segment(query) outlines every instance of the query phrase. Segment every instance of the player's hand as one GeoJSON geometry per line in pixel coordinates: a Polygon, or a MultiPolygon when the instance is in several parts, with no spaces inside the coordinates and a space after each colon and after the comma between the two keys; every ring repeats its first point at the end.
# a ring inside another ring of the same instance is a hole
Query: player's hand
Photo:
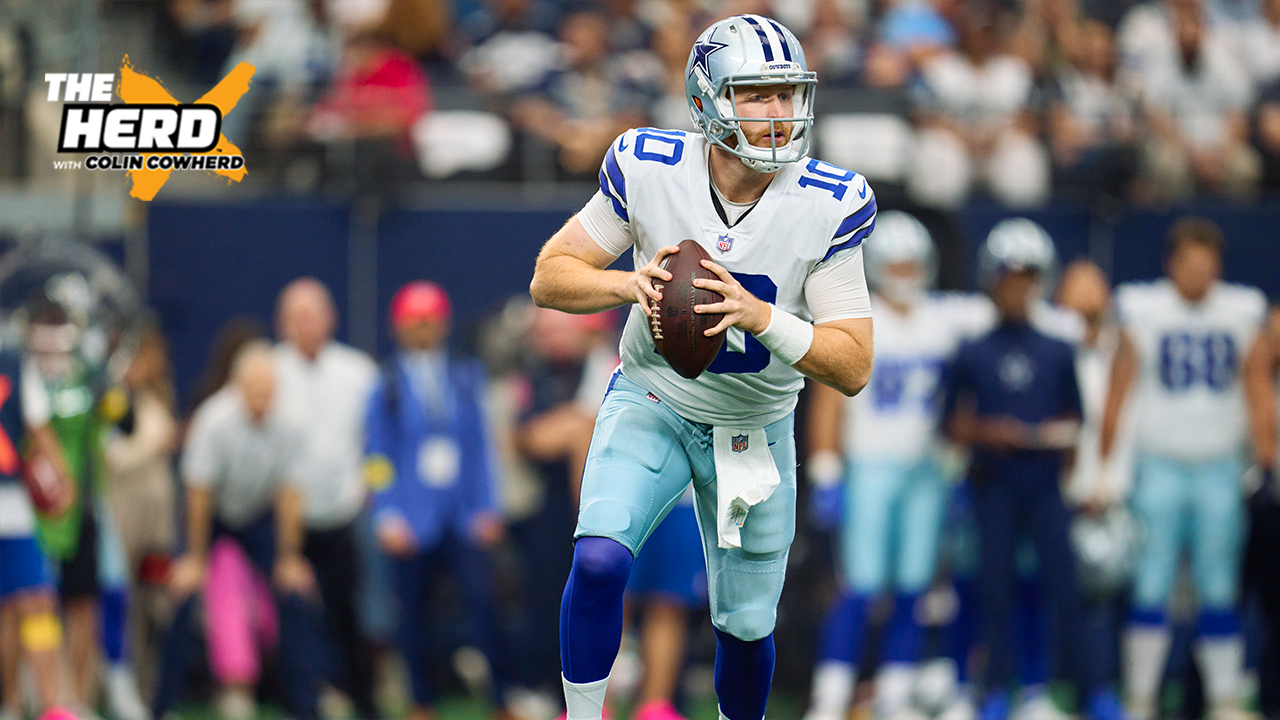
{"type": "Polygon", "coordinates": [[[171,565],[168,587],[171,594],[180,601],[201,590],[205,577],[205,560],[189,553],[182,556],[171,565]]]}
{"type": "Polygon", "coordinates": [[[1032,443],[1033,433],[1027,425],[1018,419],[1007,416],[980,420],[980,442],[996,450],[1003,451],[1012,451],[1028,448],[1032,443]]]}
{"type": "Polygon", "coordinates": [[[722,302],[695,306],[694,311],[700,314],[724,314],[723,320],[714,327],[703,332],[708,337],[722,332],[729,327],[736,327],[748,333],[757,334],[764,331],[768,327],[771,317],[771,310],[768,304],[757,298],[744,288],[726,269],[710,260],[702,260],[701,265],[716,274],[719,280],[695,278],[691,283],[696,287],[706,289],[721,295],[725,298],[722,302]]]}
{"type": "Polygon", "coordinates": [[[655,287],[655,281],[659,284],[671,281],[673,277],[671,273],[659,267],[664,258],[679,251],[678,246],[667,246],[660,249],[648,263],[630,274],[624,287],[623,294],[629,301],[638,303],[646,316],[651,316],[651,304],[662,299],[661,289],[655,287]]]}
{"type": "Polygon", "coordinates": [[[840,525],[843,519],[844,509],[844,488],[842,484],[838,483],[827,487],[815,487],[810,490],[810,514],[815,526],[824,531],[830,532],[836,530],[840,525]]]}
{"type": "Polygon", "coordinates": [[[483,549],[491,548],[501,540],[505,533],[505,528],[499,515],[491,511],[487,511],[476,514],[469,523],[470,534],[473,541],[483,549]]]}
{"type": "Polygon", "coordinates": [[[300,554],[290,553],[277,559],[273,569],[273,584],[284,593],[309,594],[316,588],[316,581],[314,572],[309,563],[300,554]]]}
{"type": "Polygon", "coordinates": [[[416,544],[411,531],[406,521],[397,515],[389,515],[378,519],[375,532],[380,547],[388,555],[394,557],[405,557],[413,552],[416,544]]]}

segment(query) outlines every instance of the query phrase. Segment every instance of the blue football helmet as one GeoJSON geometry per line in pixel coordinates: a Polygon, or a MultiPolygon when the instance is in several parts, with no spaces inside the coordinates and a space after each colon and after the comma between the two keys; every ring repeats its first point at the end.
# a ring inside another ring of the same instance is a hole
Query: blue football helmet
{"type": "Polygon", "coordinates": [[[714,23],[695,42],[686,67],[686,97],[694,124],[709,142],[738,157],[749,167],[760,172],[775,172],[785,163],[795,162],[807,156],[812,128],[816,73],[808,70],[802,47],[794,34],[774,20],[756,15],[740,15],[714,23]],[[793,116],[780,118],[740,117],[736,109],[736,90],[742,86],[795,84],[793,116]],[[790,138],[785,145],[769,147],[751,146],[742,132],[740,122],[769,122],[771,133],[775,122],[792,122],[790,138]],[[731,147],[724,141],[736,135],[736,147],[731,147]]]}

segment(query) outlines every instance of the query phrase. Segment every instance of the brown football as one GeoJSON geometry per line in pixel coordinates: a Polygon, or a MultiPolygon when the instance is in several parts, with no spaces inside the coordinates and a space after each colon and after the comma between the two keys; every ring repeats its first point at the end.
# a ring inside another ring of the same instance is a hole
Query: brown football
{"type": "Polygon", "coordinates": [[[724,332],[711,337],[704,336],[704,331],[718,325],[723,314],[695,314],[694,306],[716,303],[724,299],[721,294],[692,286],[694,278],[717,279],[714,273],[700,264],[703,259],[711,259],[706,250],[694,240],[684,240],[679,245],[680,251],[663,259],[661,267],[671,273],[674,278],[669,282],[654,282],[663,295],[662,301],[651,301],[650,329],[658,351],[673,369],[681,376],[690,379],[696,378],[713,362],[724,342],[724,332]]]}

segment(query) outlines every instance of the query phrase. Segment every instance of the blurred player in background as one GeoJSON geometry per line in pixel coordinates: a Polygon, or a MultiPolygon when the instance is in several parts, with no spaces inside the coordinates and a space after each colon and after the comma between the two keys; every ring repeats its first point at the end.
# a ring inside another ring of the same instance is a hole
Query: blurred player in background
{"type": "Polygon", "coordinates": [[[1136,446],[1139,458],[1131,503],[1144,528],[1130,627],[1125,642],[1126,687],[1132,712],[1141,720],[1155,716],[1157,691],[1170,643],[1166,614],[1182,551],[1188,549],[1200,606],[1196,653],[1204,680],[1207,701],[1214,720],[1235,717],[1241,710],[1241,676],[1244,648],[1236,611],[1244,526],[1241,485],[1247,439],[1246,403],[1262,399],[1247,397],[1241,377],[1245,360],[1262,351],[1258,338],[1268,309],[1264,295],[1254,288],[1221,282],[1223,235],[1210,220],[1192,217],[1179,220],[1169,230],[1165,261],[1166,279],[1123,286],[1116,295],[1123,332],[1112,370],[1101,439],[1101,457],[1109,459],[1116,446],[1120,414],[1131,391],[1139,398],[1136,446]]]}
{"type": "Polygon", "coordinates": [[[848,709],[875,599],[886,591],[893,592],[893,609],[883,641],[881,670],[876,682],[876,714],[884,719],[898,717],[909,705],[925,636],[915,605],[934,577],[940,535],[948,491],[940,469],[939,395],[942,372],[958,345],[990,324],[990,305],[985,299],[930,293],[937,273],[937,254],[929,233],[919,221],[904,212],[890,211],[880,214],[874,241],[864,251],[875,319],[875,364],[867,392],[847,400],[829,386],[817,385],[811,398],[809,425],[812,454],[808,465],[815,515],[826,528],[836,526],[847,508],[841,534],[842,590],[828,616],[821,635],[808,720],[842,720],[848,709]]]}
{"type": "Polygon", "coordinates": [[[1070,476],[1064,487],[1064,496],[1077,513],[1072,525],[1072,539],[1081,573],[1081,585],[1087,595],[1086,612],[1108,630],[1098,661],[1108,681],[1119,681],[1118,634],[1123,615],[1127,613],[1127,593],[1136,561],[1138,529],[1124,502],[1132,480],[1134,414],[1126,413],[1114,453],[1104,462],[1099,451],[1100,435],[1112,362],[1119,342],[1120,330],[1111,309],[1111,288],[1105,273],[1090,260],[1075,260],[1065,268],[1058,292],[1059,304],[1080,314],[1086,331],[1076,349],[1076,367],[1084,407],[1079,440],[1070,476]]]}
{"type": "MultiPolygon", "coordinates": [[[[51,569],[36,539],[36,518],[33,505],[22,480],[24,450],[31,462],[38,456],[48,459],[54,468],[64,467],[58,442],[49,425],[51,417],[50,401],[34,363],[24,360],[18,347],[0,337],[0,689],[3,695],[3,718],[17,720],[24,716],[19,678],[20,660],[26,658],[33,672],[38,708],[42,714],[54,709],[59,701],[60,685],[59,651],[62,643],[62,626],[57,614],[57,597],[51,569]]],[[[67,483],[61,506],[46,508],[53,515],[65,510],[73,500],[73,489],[67,483]]]]}
{"type": "Polygon", "coordinates": [[[392,558],[392,581],[399,606],[400,625],[396,635],[410,674],[413,703],[410,720],[428,720],[435,715],[431,663],[432,641],[427,609],[434,589],[446,567],[461,589],[472,646],[482,652],[491,669],[493,698],[501,708],[507,683],[505,658],[498,654],[489,550],[503,537],[504,528],[496,505],[496,475],[482,400],[487,385],[483,370],[475,361],[450,360],[447,349],[450,314],[450,299],[438,284],[417,280],[402,287],[391,300],[390,319],[398,350],[367,403],[365,476],[373,490],[374,532],[383,551],[392,558]]]}
{"type": "Polygon", "coordinates": [[[72,697],[76,712],[91,709],[101,678],[110,714],[117,720],[144,720],[148,715],[126,656],[128,571],[122,543],[106,501],[107,466],[106,451],[107,428],[120,411],[104,402],[107,383],[106,368],[92,345],[85,307],[71,300],[82,294],[65,291],[80,284],[69,277],[49,281],[56,302],[42,291],[30,303],[27,346],[49,394],[51,411],[50,426],[57,436],[68,473],[77,485],[76,502],[58,517],[38,517],[39,536],[46,553],[60,564],[59,585],[67,631],[67,641],[72,697]],[[102,672],[98,666],[99,647],[108,665],[102,672]]]}
{"type": "Polygon", "coordinates": [[[693,480],[708,577],[712,620],[717,636],[716,685],[721,716],[733,720],[761,720],[774,668],[773,632],[795,520],[795,464],[793,410],[806,375],[852,396],[862,389],[870,372],[872,329],[860,245],[874,227],[875,201],[864,177],[806,157],[811,131],[815,74],[807,71],[801,46],[792,33],[768,18],[746,14],[718,22],[697,38],[686,68],[686,97],[699,134],[649,129],[627,131],[611,145],[600,172],[601,191],[548,242],[538,258],[530,293],[539,305],[584,314],[634,303],[621,344],[622,364],[600,409],[583,480],[575,556],[561,607],[561,661],[569,720],[598,720],[622,632],[623,596],[635,554],[693,480]],[[659,265],[684,238],[693,238],[725,264],[702,261],[718,280],[693,280],[694,285],[724,295],[724,301],[694,308],[696,312],[725,314],[708,335],[727,332],[727,344],[708,370],[692,381],[678,376],[657,353],[649,331],[649,306],[662,298],[654,284],[673,280],[659,265]],[[633,250],[634,272],[605,269],[627,250],[633,250]]]}
{"type": "Polygon", "coordinates": [[[1036,549],[1040,579],[1056,607],[1063,653],[1070,676],[1076,680],[1085,714],[1095,720],[1115,720],[1124,716],[1117,698],[1103,685],[1096,662],[1096,641],[1084,626],[1073,552],[1068,537],[1069,517],[1059,487],[1067,455],[1075,448],[1082,408],[1071,346],[1034,328],[1030,320],[1034,299],[1041,294],[1041,283],[1051,280],[1055,255],[1051,239],[1036,224],[1015,218],[995,226],[979,253],[979,277],[991,292],[999,320],[994,331],[960,349],[948,372],[944,421],[951,438],[974,451],[969,474],[981,542],[979,578],[983,635],[987,652],[986,693],[979,712],[982,720],[1005,720],[1010,711],[1010,687],[1015,677],[1013,619],[1017,578],[1015,552],[1019,538],[1029,535],[1036,549]]]}
{"type": "MultiPolygon", "coordinates": [[[[209,548],[215,540],[226,536],[240,546],[256,570],[271,579],[280,626],[280,663],[288,711],[301,720],[318,719],[317,701],[323,658],[318,656],[320,622],[315,574],[304,556],[305,521],[298,473],[305,467],[300,458],[305,449],[302,430],[275,407],[276,359],[272,346],[258,339],[243,344],[232,362],[231,382],[200,405],[192,419],[181,463],[185,494],[186,541],[172,567],[169,586],[177,608],[162,650],[158,689],[153,705],[154,717],[161,718],[180,700],[196,644],[193,636],[196,595],[205,583],[209,548]]],[[[247,704],[252,704],[252,687],[232,687],[225,690],[247,695],[247,704]]]]}
{"type": "Polygon", "coordinates": [[[323,603],[326,637],[328,641],[327,677],[350,697],[361,717],[374,717],[372,649],[363,637],[357,616],[357,597],[363,579],[357,541],[365,498],[365,485],[361,472],[364,415],[370,391],[378,373],[376,363],[364,353],[333,339],[337,316],[329,290],[315,278],[301,278],[290,283],[279,294],[277,323],[282,342],[277,346],[278,407],[303,428],[306,447],[299,476],[306,504],[307,533],[304,552],[316,575],[323,603]]]}

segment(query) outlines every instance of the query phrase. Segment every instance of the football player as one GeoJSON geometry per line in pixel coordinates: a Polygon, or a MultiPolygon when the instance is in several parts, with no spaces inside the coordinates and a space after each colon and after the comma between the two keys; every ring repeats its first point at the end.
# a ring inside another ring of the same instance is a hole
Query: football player
{"type": "Polygon", "coordinates": [[[574,561],[563,598],[561,620],[562,671],[569,720],[598,720],[622,628],[623,594],[634,554],[692,481],[707,567],[711,614],[717,637],[716,682],[720,714],[729,720],[762,719],[774,665],[773,632],[794,525],[796,491],[793,411],[806,376],[853,396],[866,384],[872,364],[871,306],[862,266],[861,245],[875,226],[876,200],[864,177],[806,156],[812,132],[815,73],[808,71],[801,45],[790,31],[769,18],[743,14],[715,23],[696,40],[686,67],[686,96],[697,133],[645,128],[627,131],[609,147],[599,176],[601,191],[542,248],[530,290],[537,304],[583,314],[633,303],[620,347],[622,361],[599,412],[582,485],[574,561]],[[695,312],[724,315],[706,334],[726,333],[725,346],[708,370],[693,380],[681,378],[657,353],[649,329],[650,304],[662,300],[658,285],[674,279],[660,265],[684,238],[696,240],[716,259],[701,261],[718,279],[693,279],[694,285],[723,295],[723,301],[695,307],[695,312]],[[618,256],[631,249],[634,272],[606,270],[618,256]]]}
{"type": "Polygon", "coordinates": [[[811,398],[809,423],[812,451],[807,473],[813,485],[814,514],[823,525],[834,526],[847,505],[851,513],[841,530],[842,590],[827,618],[821,637],[809,720],[842,720],[856,680],[856,663],[862,659],[867,615],[880,593],[892,590],[894,604],[880,656],[884,660],[876,684],[877,716],[895,717],[908,707],[924,634],[914,607],[933,577],[948,491],[941,471],[938,392],[943,367],[962,340],[975,336],[991,324],[991,305],[984,297],[929,292],[937,273],[937,256],[930,234],[920,222],[904,212],[888,211],[878,218],[875,242],[864,250],[867,276],[873,290],[875,365],[867,391],[847,401],[834,389],[819,385],[811,398]]]}
{"type": "Polygon", "coordinates": [[[1145,528],[1136,576],[1131,624],[1125,639],[1126,687],[1131,708],[1137,718],[1151,718],[1170,641],[1165,614],[1183,549],[1188,546],[1200,605],[1196,653],[1204,679],[1206,695],[1213,718],[1231,717],[1240,711],[1243,648],[1236,608],[1244,524],[1241,484],[1247,438],[1246,395],[1240,377],[1245,358],[1262,350],[1257,340],[1268,310],[1265,296],[1255,288],[1221,282],[1223,236],[1218,226],[1203,218],[1184,218],[1171,226],[1166,247],[1164,280],[1122,286],[1116,297],[1123,333],[1113,366],[1101,437],[1102,457],[1111,455],[1122,409],[1131,390],[1139,396],[1136,443],[1138,462],[1132,493],[1133,510],[1145,528]]]}
{"type": "Polygon", "coordinates": [[[969,478],[980,537],[979,589],[983,632],[987,653],[986,693],[979,716],[984,720],[1006,720],[1010,709],[1009,687],[1015,676],[1013,620],[1017,579],[1016,547],[1021,536],[1029,536],[1036,551],[1039,579],[1057,609],[1063,657],[1079,685],[1085,714],[1095,720],[1119,720],[1122,716],[1117,699],[1105,687],[1096,662],[1096,637],[1082,625],[1082,608],[1068,532],[1069,517],[1059,487],[1066,460],[1076,443],[1082,409],[1072,346],[1041,329],[1034,316],[1037,298],[1057,267],[1052,241],[1039,225],[1024,219],[1010,219],[995,226],[981,249],[978,268],[981,282],[990,292],[999,317],[996,329],[959,349],[947,372],[944,422],[951,439],[973,449],[969,478]]]}

